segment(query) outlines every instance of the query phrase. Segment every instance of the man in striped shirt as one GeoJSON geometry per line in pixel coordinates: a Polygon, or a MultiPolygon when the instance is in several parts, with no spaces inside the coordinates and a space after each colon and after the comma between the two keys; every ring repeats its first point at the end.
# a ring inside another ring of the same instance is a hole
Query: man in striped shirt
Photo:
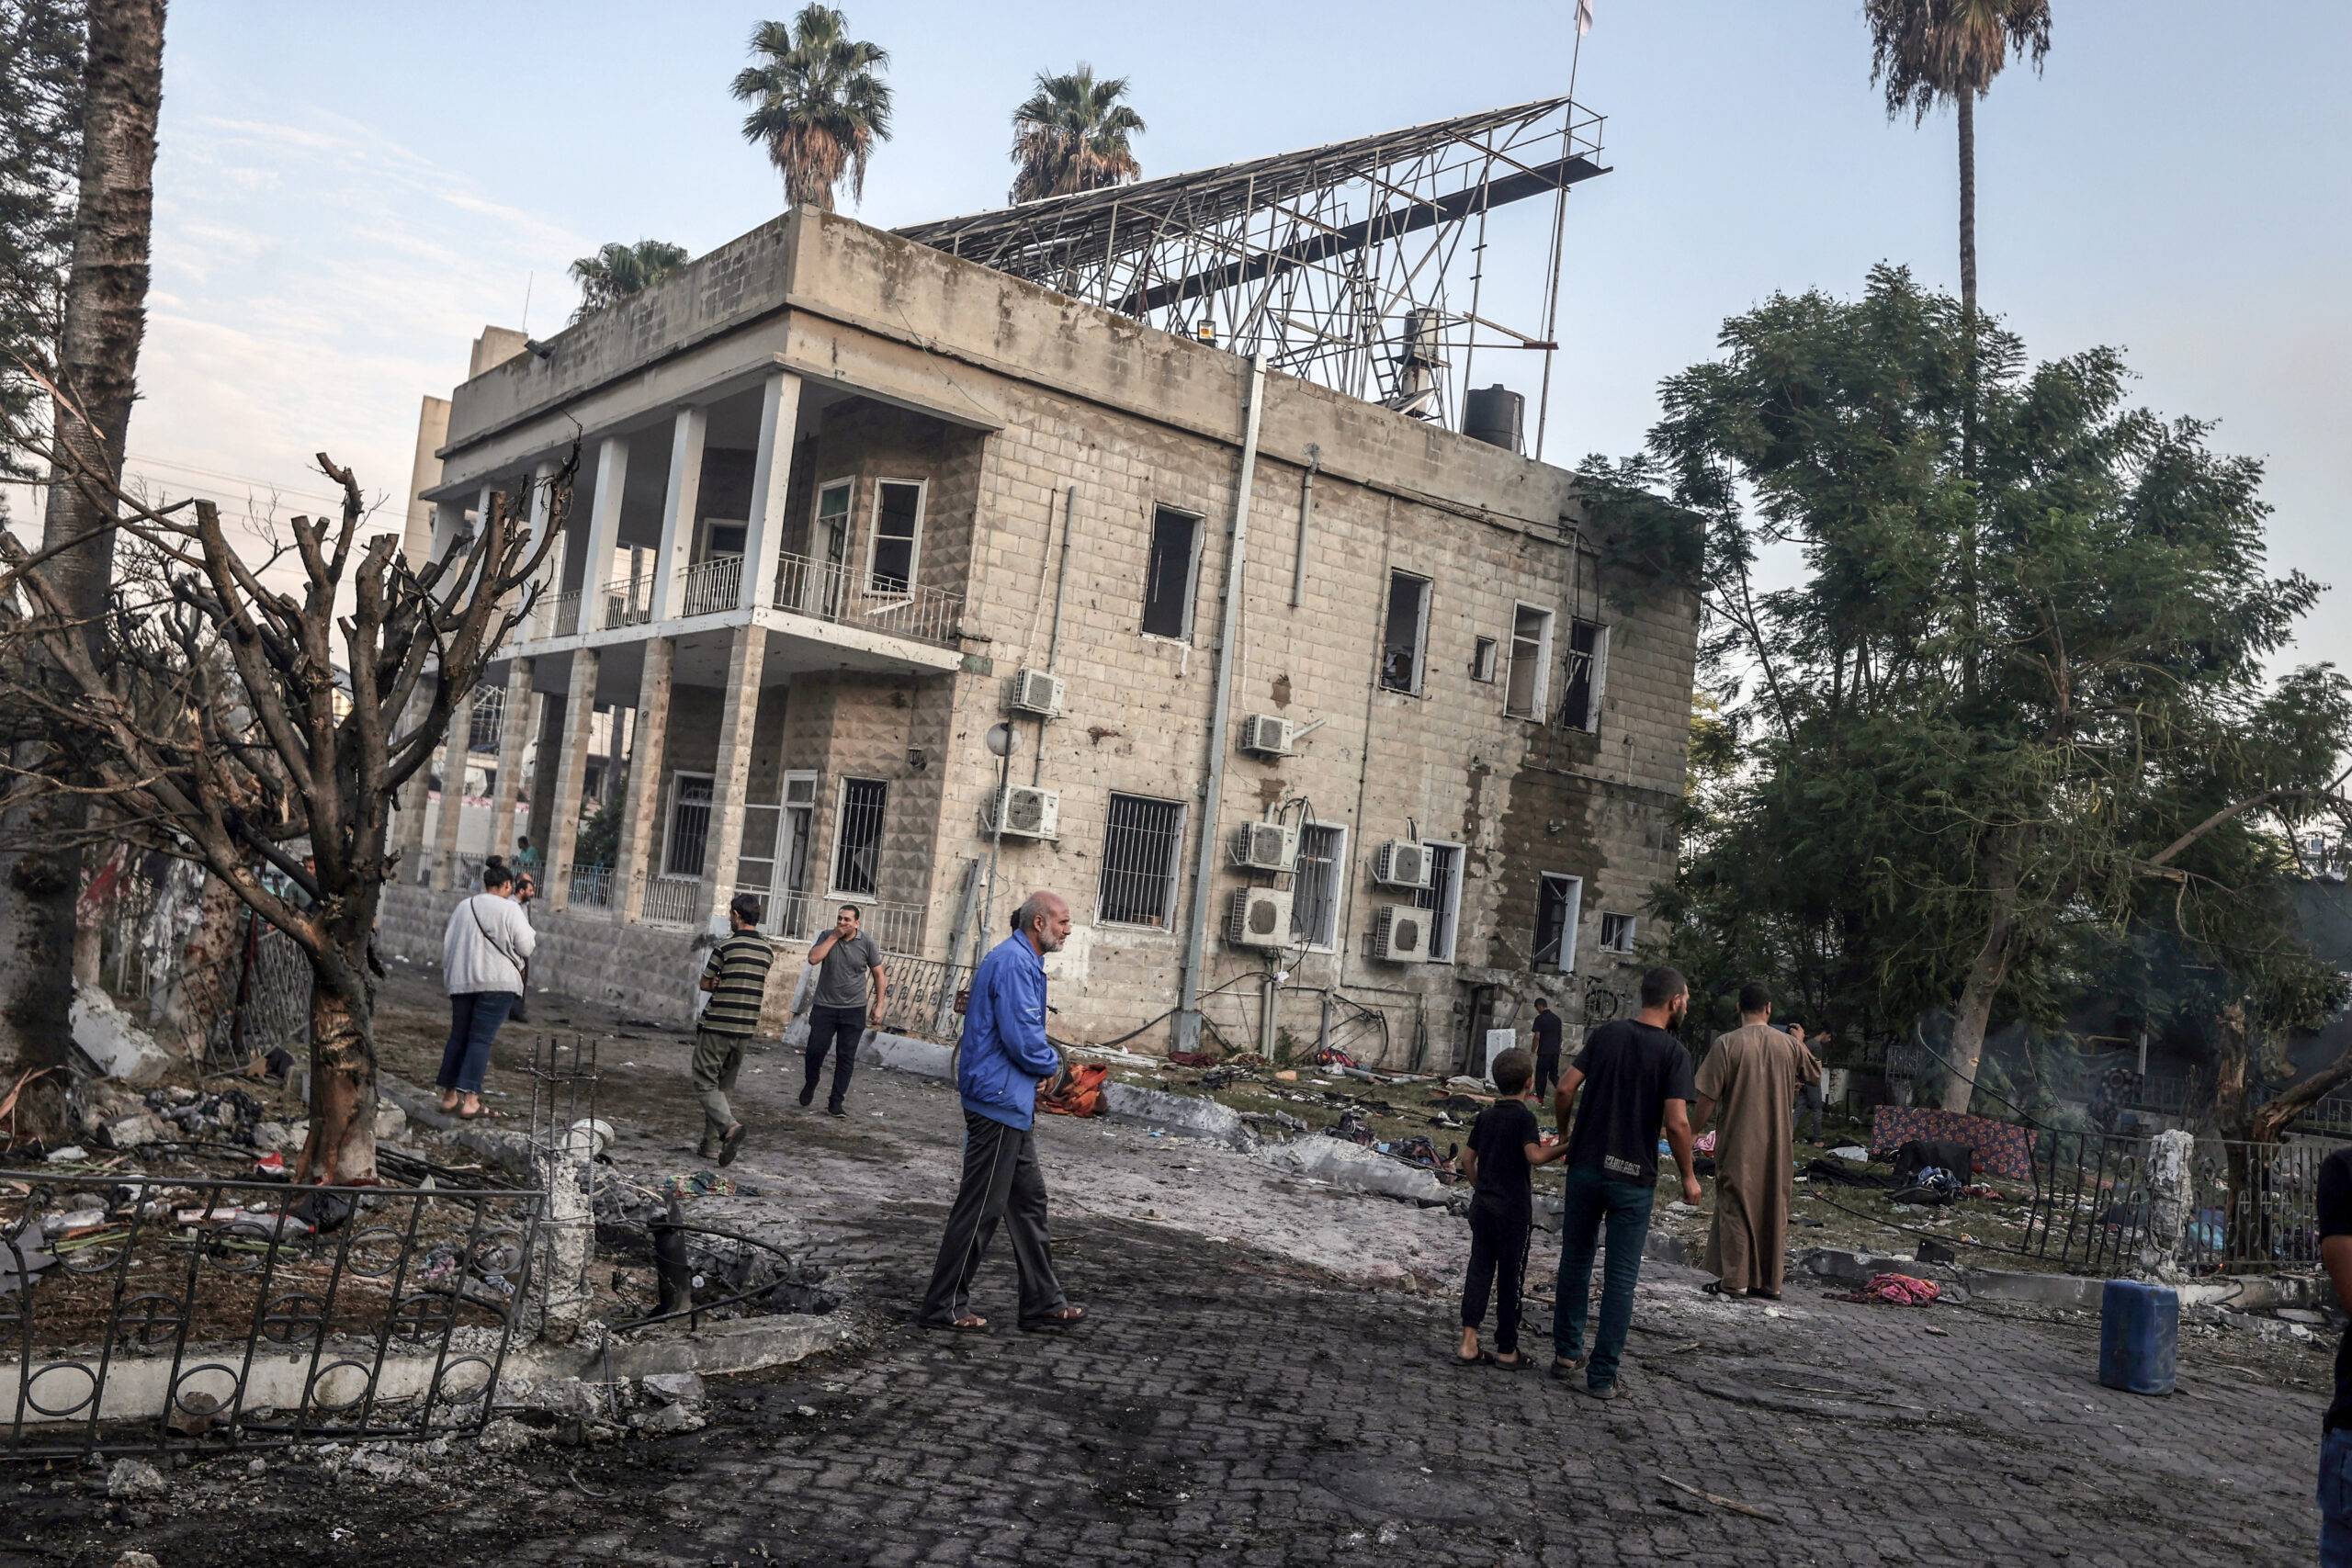
{"type": "Polygon", "coordinates": [[[730,934],[713,947],[699,984],[709,996],[698,1025],[692,1062],[693,1081],[707,1121],[699,1155],[728,1166],[737,1155],[747,1129],[733,1117],[728,1096],[736,1082],[747,1044],[758,1027],[773,954],[769,942],[755,930],[762,907],[756,896],[739,893],[729,905],[730,934]]]}

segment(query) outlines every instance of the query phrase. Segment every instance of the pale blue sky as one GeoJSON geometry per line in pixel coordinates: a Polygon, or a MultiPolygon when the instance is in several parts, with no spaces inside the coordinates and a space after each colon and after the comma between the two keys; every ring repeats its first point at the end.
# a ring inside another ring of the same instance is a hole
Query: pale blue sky
{"type": "MultiPolygon", "coordinates": [[[[175,6],[167,36],[153,320],[131,440],[135,469],[168,489],[204,486],[243,503],[249,479],[275,480],[300,506],[306,455],[323,446],[384,493],[404,488],[419,394],[447,391],[484,321],[553,327],[572,305],[565,265],[605,240],[658,236],[702,252],[775,215],[781,193],[725,90],[761,9],[718,4],[293,6],[209,0],[175,6]]],[[[2352,46],[2352,8],[2335,0],[2275,0],[2228,8],[2157,0],[2061,0],[2046,73],[2011,67],[1979,114],[1979,239],[1983,295],[2043,356],[2104,342],[2126,347],[2150,405],[2222,421],[2217,442],[2268,462],[2274,561],[2352,588],[2352,538],[2341,523],[2352,473],[2348,264],[2352,252],[2352,101],[2339,76],[2352,46]]],[[[1608,117],[1608,175],[1572,198],[1551,456],[1630,452],[1655,416],[1658,378],[1711,352],[1719,321],[1779,289],[1857,289],[1870,264],[1894,259],[1943,287],[1956,284],[1953,129],[1948,113],[1917,130],[1883,117],[1856,0],[1599,0],[1577,96],[1608,117]]],[[[1008,115],[1036,72],[1086,61],[1133,79],[1148,174],[1173,172],[1563,91],[1568,78],[1570,4],[1205,4],[1186,7],[850,0],[853,28],[891,49],[899,117],[854,215],[884,226],[998,205],[1007,180],[1008,115]]],[[[2334,594],[2300,650],[2352,665],[2352,622],[2334,594]]]]}

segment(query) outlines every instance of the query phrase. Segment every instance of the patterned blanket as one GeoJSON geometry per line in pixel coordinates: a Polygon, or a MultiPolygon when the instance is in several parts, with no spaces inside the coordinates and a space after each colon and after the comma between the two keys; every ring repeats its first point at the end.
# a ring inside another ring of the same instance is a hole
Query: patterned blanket
{"type": "Polygon", "coordinates": [[[2032,1180],[2033,1130],[1996,1120],[1932,1109],[1881,1106],[1876,1109],[1869,1150],[1873,1159],[1890,1157],[1904,1143],[1917,1139],[1966,1144],[1973,1151],[1979,1171],[2014,1180],[2032,1180]]]}

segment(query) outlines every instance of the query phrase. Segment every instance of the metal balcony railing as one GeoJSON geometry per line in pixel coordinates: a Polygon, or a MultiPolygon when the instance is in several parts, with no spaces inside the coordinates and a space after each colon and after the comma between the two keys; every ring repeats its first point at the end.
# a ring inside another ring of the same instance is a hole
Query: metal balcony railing
{"type": "Polygon", "coordinates": [[[663,924],[693,925],[698,918],[704,885],[700,878],[663,875],[649,879],[645,886],[640,912],[641,919],[663,924]]]}
{"type": "Polygon", "coordinates": [[[601,626],[606,630],[649,624],[651,618],[651,580],[647,577],[634,580],[619,580],[605,585],[601,626]]]}
{"type": "Polygon", "coordinates": [[[613,872],[610,866],[574,867],[571,878],[570,902],[573,908],[610,909],[613,899],[613,872]]]}
{"type": "Polygon", "coordinates": [[[741,604],[742,558],[739,555],[718,556],[680,570],[678,613],[685,617],[731,611],[741,604]]]}
{"type": "Polygon", "coordinates": [[[954,647],[960,628],[962,596],[913,584],[877,591],[868,573],[840,564],[786,553],[779,557],[774,607],[944,647],[954,647]]]}
{"type": "Polygon", "coordinates": [[[580,605],[581,594],[577,590],[550,596],[548,636],[557,637],[573,635],[579,630],[580,605]]]}
{"type": "Polygon", "coordinates": [[[758,927],[763,933],[784,940],[815,940],[831,928],[842,903],[855,903],[860,909],[862,929],[889,954],[910,954],[921,952],[926,914],[922,906],[826,897],[806,893],[774,893],[746,886],[738,890],[762,897],[764,906],[758,927]]]}

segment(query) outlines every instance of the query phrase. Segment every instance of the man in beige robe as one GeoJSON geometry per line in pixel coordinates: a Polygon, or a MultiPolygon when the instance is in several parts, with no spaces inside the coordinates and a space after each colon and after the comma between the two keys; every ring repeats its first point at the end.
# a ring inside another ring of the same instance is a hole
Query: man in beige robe
{"type": "Polygon", "coordinates": [[[1798,1085],[1817,1079],[1821,1071],[1812,1054],[1783,1031],[1770,1027],[1770,993],[1760,982],[1749,982],[1739,993],[1742,1027],[1716,1038],[1697,1072],[1697,1126],[1715,1125],[1715,1207],[1704,1267],[1719,1278],[1708,1290],[1715,1293],[1779,1299],[1783,1282],[1786,1233],[1793,1195],[1793,1135],[1792,1111],[1798,1085]]]}

